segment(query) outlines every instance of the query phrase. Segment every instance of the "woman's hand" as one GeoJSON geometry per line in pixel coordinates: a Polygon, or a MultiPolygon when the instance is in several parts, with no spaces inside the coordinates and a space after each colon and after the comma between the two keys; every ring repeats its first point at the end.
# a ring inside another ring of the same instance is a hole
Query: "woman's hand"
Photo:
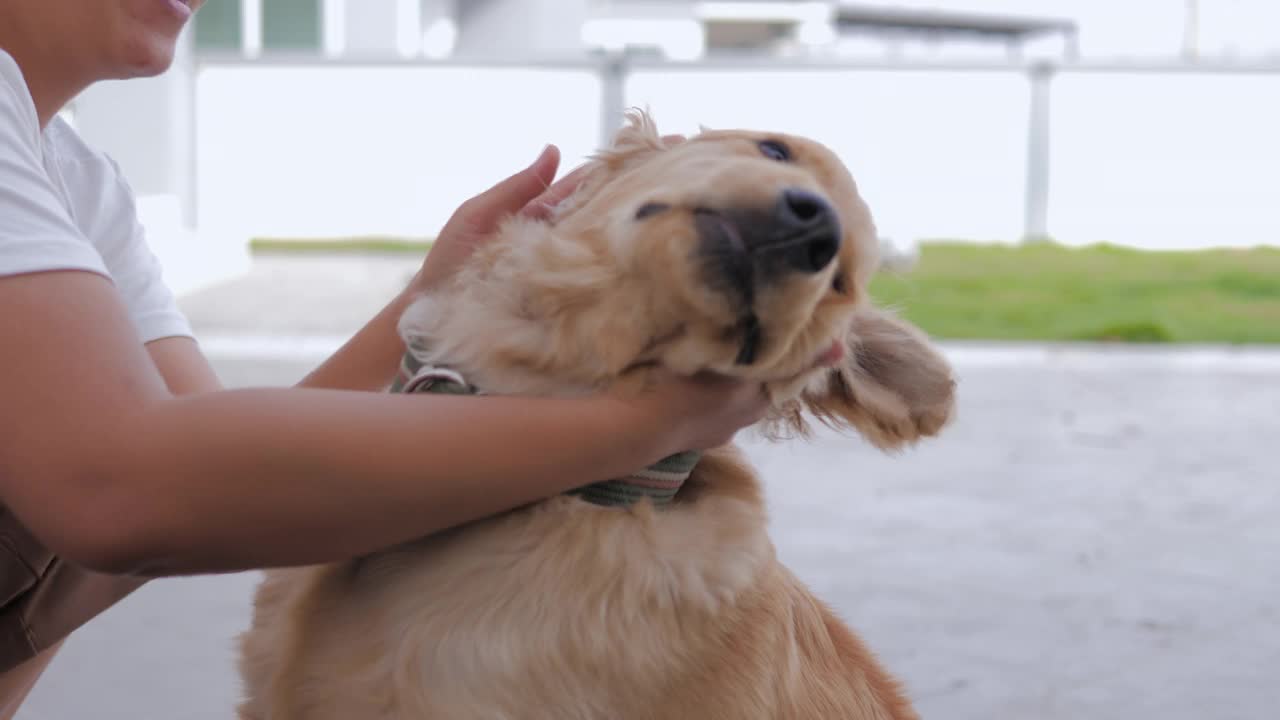
{"type": "Polygon", "coordinates": [[[771,405],[762,383],[731,378],[721,375],[702,374],[692,377],[680,376],[665,370],[658,370],[655,382],[641,394],[631,398],[630,403],[640,413],[642,426],[651,430],[660,438],[660,449],[663,455],[690,450],[705,450],[728,444],[739,431],[757,423],[765,417],[771,405]]]}
{"type": "Polygon", "coordinates": [[[538,219],[547,217],[555,206],[575,190],[583,178],[585,168],[579,168],[553,184],[560,160],[560,151],[555,145],[548,145],[533,164],[465,202],[456,210],[439,234],[413,283],[412,291],[427,290],[453,274],[476,249],[493,238],[502,220],[512,214],[538,219]]]}
{"type": "MultiPolygon", "coordinates": [[[[454,273],[478,247],[493,239],[501,221],[508,216],[517,215],[533,219],[546,219],[558,204],[574,192],[585,178],[587,165],[580,166],[553,184],[560,160],[560,151],[555,145],[548,145],[533,164],[462,204],[449,219],[437,237],[410,289],[413,294],[429,289],[454,273]]],[[[663,143],[669,146],[679,144],[687,140],[682,134],[663,135],[663,143]]]]}
{"type": "Polygon", "coordinates": [[[580,169],[549,186],[559,164],[559,149],[549,145],[532,165],[466,202],[456,211],[440,234],[412,282],[332,356],[305,377],[298,385],[304,387],[376,391],[384,388],[392,379],[405,350],[396,329],[397,322],[407,306],[420,294],[454,273],[475,249],[494,237],[499,224],[505,216],[517,213],[533,218],[545,217],[553,206],[573,192],[581,181],[583,173],[580,169]]]}

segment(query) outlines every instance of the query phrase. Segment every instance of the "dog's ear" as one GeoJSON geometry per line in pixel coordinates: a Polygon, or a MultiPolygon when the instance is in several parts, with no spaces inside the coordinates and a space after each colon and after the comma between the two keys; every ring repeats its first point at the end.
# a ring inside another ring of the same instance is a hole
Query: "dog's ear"
{"type": "Polygon", "coordinates": [[[611,145],[595,155],[596,159],[611,166],[616,166],[636,157],[647,153],[666,149],[668,142],[659,132],[651,114],[645,110],[634,108],[626,113],[624,124],[615,134],[611,145]]]}
{"type": "Polygon", "coordinates": [[[664,150],[677,141],[678,136],[660,136],[652,117],[646,110],[632,109],[627,112],[625,125],[616,132],[610,145],[590,155],[581,170],[583,175],[577,190],[563,201],[553,214],[553,220],[575,210],[583,204],[612,176],[625,169],[629,162],[641,158],[649,153],[664,150]]]}
{"type": "Polygon", "coordinates": [[[867,306],[856,313],[850,325],[844,363],[828,375],[825,389],[803,393],[802,402],[816,418],[836,429],[855,429],[879,449],[892,450],[907,446],[924,437],[936,435],[952,418],[956,385],[950,365],[933,346],[925,334],[913,325],[877,308],[867,306]]]}

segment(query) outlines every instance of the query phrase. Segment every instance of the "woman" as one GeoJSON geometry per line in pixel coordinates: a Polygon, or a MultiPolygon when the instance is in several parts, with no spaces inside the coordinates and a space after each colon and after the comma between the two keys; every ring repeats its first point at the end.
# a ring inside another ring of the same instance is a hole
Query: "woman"
{"type": "Polygon", "coordinates": [[[113,162],[85,145],[55,114],[94,81],[156,75],[169,67],[179,33],[203,0],[4,0],[0,7],[0,417],[0,718],[11,718],[63,638],[153,576],[231,571],[332,561],[364,553],[639,468],[674,452],[716,446],[761,417],[766,405],[760,388],[722,380],[671,379],[638,400],[604,395],[580,400],[385,394],[379,391],[392,379],[403,349],[395,332],[396,319],[411,297],[447,277],[506,213],[540,214],[575,187],[572,175],[543,192],[556,173],[559,153],[551,147],[532,165],[464,204],[446,225],[410,286],[295,388],[222,390],[161,278],[138,225],[131,193],[113,162]]]}

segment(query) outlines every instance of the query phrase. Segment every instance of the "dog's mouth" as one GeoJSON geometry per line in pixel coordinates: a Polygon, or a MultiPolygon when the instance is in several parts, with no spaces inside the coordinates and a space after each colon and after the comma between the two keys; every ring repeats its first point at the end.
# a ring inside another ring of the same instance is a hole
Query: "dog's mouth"
{"type": "Polygon", "coordinates": [[[757,316],[752,313],[740,320],[734,330],[734,334],[741,337],[738,353],[735,359],[735,365],[745,366],[753,364],[757,360],[762,338],[762,330],[757,316]]]}
{"type": "MultiPolygon", "coordinates": [[[[739,338],[739,347],[734,362],[735,366],[744,367],[753,365],[756,361],[763,342],[764,332],[757,315],[751,314],[746,316],[729,331],[731,335],[739,338]]],[[[844,359],[847,352],[845,343],[838,337],[828,342],[801,367],[797,375],[801,375],[818,370],[835,367],[844,359]]]]}
{"type": "Polygon", "coordinates": [[[846,348],[844,342],[837,338],[833,340],[824,351],[819,354],[813,364],[813,369],[826,368],[837,366],[844,359],[846,352],[846,348]]]}

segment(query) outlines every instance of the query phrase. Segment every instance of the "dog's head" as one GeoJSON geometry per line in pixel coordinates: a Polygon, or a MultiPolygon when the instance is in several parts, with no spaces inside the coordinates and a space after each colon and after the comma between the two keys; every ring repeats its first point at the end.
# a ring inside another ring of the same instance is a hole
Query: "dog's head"
{"type": "Polygon", "coordinates": [[[407,342],[424,361],[453,365],[488,392],[549,394],[588,390],[636,376],[655,364],[688,374],[709,371],[767,382],[778,405],[774,421],[804,430],[803,408],[832,425],[853,427],[881,448],[895,447],[938,431],[951,414],[954,386],[948,365],[917,329],[872,306],[866,288],[878,262],[878,243],[872,219],[848,170],[828,148],[802,137],[744,131],[706,131],[678,144],[665,143],[646,114],[633,113],[611,147],[594,157],[582,186],[547,221],[511,220],[496,241],[477,252],[455,279],[411,308],[400,326],[407,342]]]}

